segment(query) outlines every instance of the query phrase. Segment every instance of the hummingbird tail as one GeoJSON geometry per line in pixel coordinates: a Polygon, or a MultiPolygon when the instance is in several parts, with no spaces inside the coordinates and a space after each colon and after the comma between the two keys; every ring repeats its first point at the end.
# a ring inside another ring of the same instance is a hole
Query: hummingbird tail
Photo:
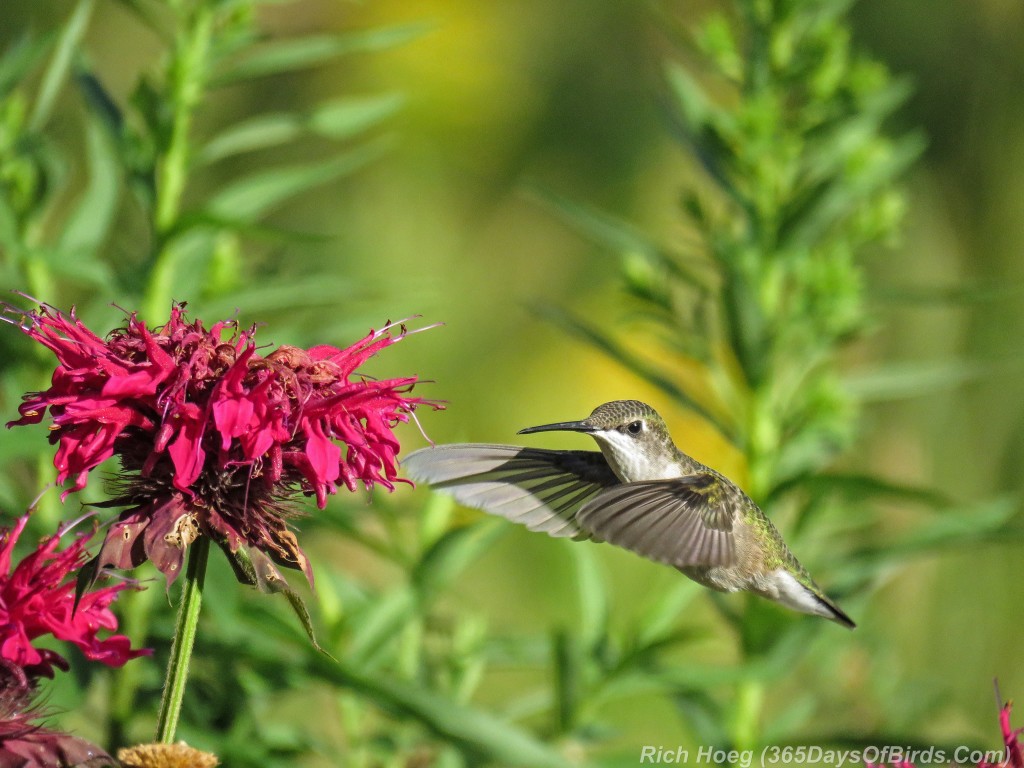
{"type": "Polygon", "coordinates": [[[849,616],[832,601],[812,582],[804,584],[788,572],[781,569],[775,572],[775,587],[777,591],[777,596],[772,596],[782,604],[797,611],[823,617],[850,629],[856,628],[856,624],[849,616]]]}
{"type": "Polygon", "coordinates": [[[819,594],[817,597],[828,613],[821,615],[849,629],[853,629],[857,626],[854,621],[840,608],[836,604],[823,594],[819,594]]]}

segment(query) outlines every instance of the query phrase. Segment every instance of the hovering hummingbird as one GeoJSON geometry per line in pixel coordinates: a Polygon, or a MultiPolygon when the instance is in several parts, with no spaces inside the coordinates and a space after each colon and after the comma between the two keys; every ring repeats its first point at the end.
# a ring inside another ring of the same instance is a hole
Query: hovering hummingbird
{"type": "Polygon", "coordinates": [[[739,487],[719,473],[683,453],[675,445],[662,418],[649,405],[632,399],[602,404],[583,420],[542,425],[519,430],[520,435],[554,430],[587,433],[596,440],[601,451],[551,450],[488,444],[449,444],[420,449],[401,462],[408,475],[452,496],[461,503],[500,516],[555,537],[607,541],[655,561],[671,565],[700,584],[725,593],[746,590],[800,612],[821,616],[852,629],[856,624],[826,596],[792,554],[771,521],[739,487]]]}

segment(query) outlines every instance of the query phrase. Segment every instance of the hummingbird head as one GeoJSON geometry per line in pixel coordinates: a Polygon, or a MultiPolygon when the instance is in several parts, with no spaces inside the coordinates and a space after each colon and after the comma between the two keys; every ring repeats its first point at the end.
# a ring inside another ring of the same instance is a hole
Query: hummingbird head
{"type": "Polygon", "coordinates": [[[519,435],[545,431],[575,431],[589,434],[596,440],[611,468],[623,483],[680,476],[681,471],[678,467],[678,452],[663,420],[651,406],[637,400],[619,400],[600,405],[585,420],[554,423],[520,430],[519,435]]]}

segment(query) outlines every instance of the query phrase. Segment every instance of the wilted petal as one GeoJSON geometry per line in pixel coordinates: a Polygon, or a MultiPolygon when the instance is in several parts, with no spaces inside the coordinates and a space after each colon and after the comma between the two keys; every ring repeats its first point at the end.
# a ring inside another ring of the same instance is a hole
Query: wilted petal
{"type": "Polygon", "coordinates": [[[99,568],[110,567],[127,570],[136,567],[146,560],[145,548],[141,536],[150,521],[148,508],[124,512],[118,520],[110,526],[96,559],[99,568]]]}
{"type": "Polygon", "coordinates": [[[186,523],[195,518],[181,499],[175,499],[154,509],[150,512],[148,525],[143,533],[145,552],[148,558],[164,576],[169,587],[182,571],[186,547],[194,540],[194,536],[182,535],[182,528],[188,525],[195,527],[194,522],[186,523]]]}

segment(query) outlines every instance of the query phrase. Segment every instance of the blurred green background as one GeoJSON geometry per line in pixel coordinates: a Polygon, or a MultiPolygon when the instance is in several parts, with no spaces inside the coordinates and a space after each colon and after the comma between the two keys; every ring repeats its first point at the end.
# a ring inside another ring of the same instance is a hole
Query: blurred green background
{"type": "MultiPolygon", "coordinates": [[[[382,321],[416,314],[445,326],[407,339],[374,365],[373,373],[429,378],[416,393],[448,401],[446,412],[420,411],[424,429],[434,441],[516,442],[519,427],[586,416],[596,404],[623,397],[647,400],[665,416],[684,451],[742,481],[743,461],[714,430],[623,369],[536,314],[536,304],[564,307],[608,329],[623,321],[629,311],[620,286],[618,254],[583,237],[529,191],[539,186],[615,215],[684,253],[695,238],[679,207],[681,191],[703,183],[699,166],[674,139],[659,109],[663,61],[671,52],[648,4],[621,0],[482,2],[475,0],[377,0],[355,3],[304,0],[260,9],[259,25],[275,37],[425,22],[425,31],[407,42],[216,92],[202,105],[193,131],[207,137],[255,113],[308,107],[336,94],[400,94],[404,105],[377,132],[385,143],[379,157],[353,175],[323,185],[275,209],[268,223],[323,236],[293,244],[257,237],[244,242],[234,268],[268,290],[314,272],[339,276],[337,289],[254,316],[239,306],[242,322],[267,320],[261,341],[346,344],[382,321]]],[[[910,208],[901,239],[866,261],[874,333],[847,351],[846,371],[888,370],[907,377],[907,396],[866,408],[855,448],[841,460],[845,468],[940,490],[962,503],[1020,494],[1024,449],[1024,380],[1019,339],[1024,326],[1024,4],[1011,0],[942,3],[898,0],[855,4],[850,13],[855,44],[912,81],[913,93],[891,128],[924,131],[928,149],[906,177],[910,208]]],[[[871,598],[843,603],[861,625],[852,635],[826,625],[785,680],[767,693],[766,709],[783,710],[814,680],[831,692],[799,732],[913,734],[922,742],[999,744],[991,682],[997,676],[1004,696],[1024,698],[1019,608],[1024,598],[1024,563],[1020,537],[907,558],[885,569],[871,598]]],[[[446,612],[477,616],[494,636],[526,636],[575,621],[572,556],[565,544],[507,526],[504,533],[443,597],[446,612]]],[[[155,65],[161,40],[120,3],[100,2],[87,29],[83,48],[115,101],[126,100],[140,72],[155,65]]],[[[637,692],[601,715],[615,726],[606,744],[626,765],[642,744],[699,744],[670,701],[637,692]]],[[[612,623],[625,626],[682,576],[603,545],[594,550],[609,587],[612,623]]],[[[317,162],[328,142],[312,137],[295,145],[211,164],[189,181],[186,202],[246,171],[246,163],[317,162]]],[[[69,13],[66,2],[6,0],[0,8],[0,45],[7,46],[25,29],[54,30],[69,13]]],[[[705,631],[687,662],[722,662],[732,656],[702,592],[678,621],[705,631]]],[[[345,544],[305,542],[314,555],[386,589],[395,572],[345,544]]],[[[542,679],[543,672],[511,663],[491,667],[476,700],[489,708],[542,679]]],[[[148,235],[131,211],[121,213],[104,249],[111,265],[136,263],[148,235]]],[[[117,317],[88,285],[69,284],[57,296],[38,296],[61,308],[77,302],[90,325],[101,330],[117,317]]],[[[83,140],[74,120],[81,96],[71,87],[61,90],[51,130],[74,148],[83,140]]],[[[892,503],[882,536],[929,524],[929,511],[892,503]]],[[[374,502],[413,516],[428,494],[400,487],[393,495],[374,492],[374,502]]],[[[672,9],[683,28],[701,18],[715,3],[698,2],[672,9]]],[[[183,272],[175,281],[173,298],[192,301],[203,291],[183,272]]],[[[589,449],[582,438],[543,436],[530,444],[589,449]]],[[[1,400],[5,421],[16,412],[16,386],[6,381],[1,400]]],[[[827,589],[830,569],[827,553],[808,565],[827,589]]],[[[411,425],[401,432],[406,452],[425,443],[411,425]]],[[[5,505],[28,501],[26,484],[5,493],[5,505]]],[[[80,187],[83,169],[73,161],[66,172],[80,187]]]]}

